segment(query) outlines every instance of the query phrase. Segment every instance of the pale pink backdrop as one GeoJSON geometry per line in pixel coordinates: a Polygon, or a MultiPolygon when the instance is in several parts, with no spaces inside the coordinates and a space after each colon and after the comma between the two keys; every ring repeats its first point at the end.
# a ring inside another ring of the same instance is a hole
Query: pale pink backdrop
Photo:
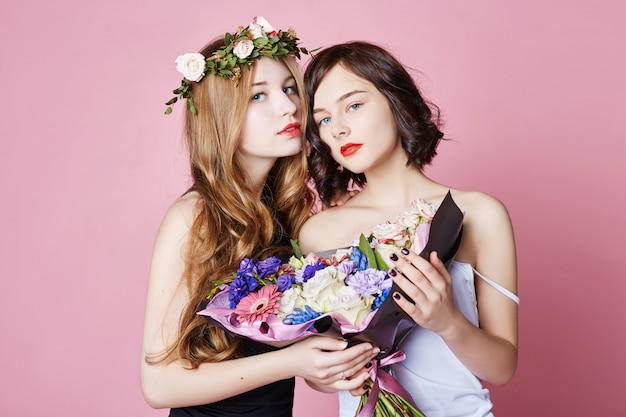
{"type": "MultiPolygon", "coordinates": [[[[150,409],[141,398],[138,376],[144,295],[153,238],[165,209],[187,186],[186,158],[181,143],[181,110],[163,117],[164,104],[180,80],[172,63],[178,54],[199,49],[206,41],[260,14],[282,29],[292,25],[309,48],[355,39],[376,41],[390,48],[414,69],[427,95],[444,109],[447,135],[455,141],[444,143],[430,173],[434,178],[461,188],[482,190],[497,196],[509,207],[515,228],[519,254],[520,354],[518,373],[509,385],[493,390],[496,415],[508,417],[542,416],[625,415],[626,361],[623,356],[626,283],[623,266],[626,226],[624,105],[626,101],[624,39],[625,7],[621,1],[547,1],[505,2],[493,0],[438,2],[389,0],[365,5],[362,1],[269,2],[249,1],[225,2],[155,0],[148,2],[109,0],[104,2],[27,0],[0,4],[1,92],[1,183],[0,314],[2,345],[0,416],[165,416],[167,411],[150,409]]],[[[333,416],[337,407],[336,396],[313,393],[299,382],[295,417],[333,416]]]]}

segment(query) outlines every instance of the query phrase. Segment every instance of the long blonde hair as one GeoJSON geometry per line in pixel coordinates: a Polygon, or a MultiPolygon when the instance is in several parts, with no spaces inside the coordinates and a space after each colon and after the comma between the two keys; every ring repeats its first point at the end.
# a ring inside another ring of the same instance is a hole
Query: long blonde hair
{"type": "MultiPolygon", "coordinates": [[[[240,261],[245,257],[259,258],[275,246],[277,236],[296,236],[311,210],[313,199],[310,189],[306,186],[307,168],[304,136],[302,140],[302,152],[294,156],[279,158],[268,175],[261,202],[250,185],[239,149],[240,134],[249,101],[255,66],[242,69],[242,75],[237,87],[228,79],[212,75],[205,76],[201,82],[192,84],[192,93],[197,113],[186,112],[185,130],[193,182],[190,190],[199,194],[196,217],[191,228],[185,252],[184,281],[189,291],[190,301],[182,313],[178,338],[165,354],[163,359],[172,360],[179,358],[188,361],[191,368],[197,368],[200,363],[221,361],[239,356],[239,339],[223,331],[196,314],[217,279],[222,279],[237,270],[240,261]]],[[[296,80],[304,118],[306,114],[303,85],[299,66],[293,57],[281,59],[296,80]]],[[[209,56],[224,43],[221,39],[206,46],[201,52],[205,56],[209,56]]],[[[301,120],[304,133],[305,120],[301,120]]]]}

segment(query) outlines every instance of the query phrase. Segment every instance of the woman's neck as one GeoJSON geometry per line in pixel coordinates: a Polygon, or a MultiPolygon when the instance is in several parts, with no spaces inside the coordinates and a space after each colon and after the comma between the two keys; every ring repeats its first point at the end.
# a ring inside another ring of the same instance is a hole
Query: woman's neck
{"type": "Polygon", "coordinates": [[[367,184],[364,189],[359,195],[363,194],[362,198],[366,199],[369,205],[373,206],[403,208],[408,206],[411,202],[417,198],[428,198],[432,191],[436,183],[431,180],[419,169],[411,165],[407,166],[407,158],[406,154],[403,150],[394,154],[383,164],[375,167],[365,172],[367,184]]]}
{"type": "Polygon", "coordinates": [[[367,184],[360,194],[375,206],[389,206],[400,208],[408,206],[410,202],[418,198],[424,198],[429,193],[428,189],[432,186],[433,182],[428,178],[417,168],[404,166],[387,172],[366,173],[367,184]]]}
{"type": "Polygon", "coordinates": [[[247,171],[245,175],[247,176],[247,181],[254,195],[260,199],[268,176],[276,160],[272,161],[274,162],[263,164],[249,164],[246,168],[247,171]]]}

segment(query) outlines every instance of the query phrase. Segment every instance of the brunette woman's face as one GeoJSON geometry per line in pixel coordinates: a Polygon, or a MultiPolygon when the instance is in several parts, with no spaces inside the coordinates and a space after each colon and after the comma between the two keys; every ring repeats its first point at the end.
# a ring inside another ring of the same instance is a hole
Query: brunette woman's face
{"type": "Polygon", "coordinates": [[[401,151],[394,117],[386,97],[370,82],[362,78],[340,65],[336,65],[324,76],[317,89],[314,96],[313,121],[318,127],[321,140],[329,146],[333,157],[339,164],[356,173],[362,173],[375,168],[389,159],[391,153],[401,151]]]}
{"type": "Polygon", "coordinates": [[[302,110],[296,82],[288,68],[281,61],[268,58],[260,58],[254,63],[255,72],[250,94],[250,100],[245,117],[240,139],[240,149],[247,162],[252,164],[256,161],[266,160],[272,163],[276,158],[295,155],[301,151],[302,146],[300,125],[302,110]]]}

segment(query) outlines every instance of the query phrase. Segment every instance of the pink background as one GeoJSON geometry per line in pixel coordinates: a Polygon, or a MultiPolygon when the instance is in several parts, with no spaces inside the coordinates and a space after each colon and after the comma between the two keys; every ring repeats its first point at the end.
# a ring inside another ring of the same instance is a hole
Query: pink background
{"type": "MultiPolygon", "coordinates": [[[[164,103],[181,80],[172,63],[178,54],[199,49],[206,41],[260,14],[281,29],[292,25],[309,48],[355,39],[375,41],[390,48],[407,64],[415,69],[426,94],[444,110],[448,138],[429,173],[437,180],[462,188],[483,190],[500,198],[510,209],[519,249],[520,357],[517,375],[507,386],[493,390],[496,415],[509,417],[540,416],[625,415],[626,363],[623,354],[626,281],[620,259],[624,256],[626,155],[624,116],[626,61],[624,51],[626,7],[622,1],[547,1],[505,2],[493,0],[431,2],[387,0],[376,6],[353,1],[272,2],[276,7],[263,7],[260,1],[223,2],[155,0],[148,2],[109,0],[104,2],[27,0],[0,4],[2,100],[0,106],[1,156],[0,328],[2,332],[0,416],[165,416],[167,411],[149,409],[139,390],[140,345],[144,297],[153,240],[164,210],[187,185],[186,159],[181,140],[181,107],[165,118],[164,103]]],[[[299,383],[295,417],[334,415],[336,396],[312,393],[299,383]]]]}

